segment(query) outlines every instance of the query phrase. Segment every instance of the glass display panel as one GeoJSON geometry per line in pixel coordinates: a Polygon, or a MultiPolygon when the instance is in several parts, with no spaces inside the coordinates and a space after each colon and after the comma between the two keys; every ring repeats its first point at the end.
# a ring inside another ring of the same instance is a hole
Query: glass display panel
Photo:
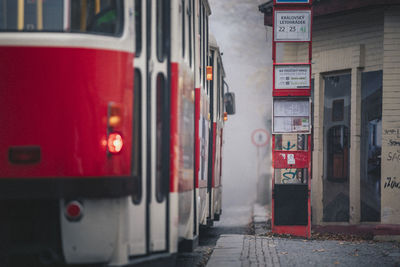
{"type": "Polygon", "coordinates": [[[310,132],[311,127],[310,120],[310,101],[308,98],[304,99],[295,99],[291,100],[285,99],[274,99],[273,110],[274,114],[273,121],[273,133],[287,133],[306,132],[310,132]]]}
{"type": "Polygon", "coordinates": [[[307,184],[308,178],[308,169],[307,169],[286,168],[288,169],[274,169],[275,176],[275,184],[307,184]]]}

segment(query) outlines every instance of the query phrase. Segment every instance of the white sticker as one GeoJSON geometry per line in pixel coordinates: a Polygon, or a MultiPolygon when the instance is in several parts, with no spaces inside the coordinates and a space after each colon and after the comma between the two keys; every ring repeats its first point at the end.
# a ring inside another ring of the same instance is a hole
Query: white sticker
{"type": "Polygon", "coordinates": [[[295,164],[295,159],[294,154],[288,154],[287,159],[287,164],[291,164],[289,165],[295,164]]]}

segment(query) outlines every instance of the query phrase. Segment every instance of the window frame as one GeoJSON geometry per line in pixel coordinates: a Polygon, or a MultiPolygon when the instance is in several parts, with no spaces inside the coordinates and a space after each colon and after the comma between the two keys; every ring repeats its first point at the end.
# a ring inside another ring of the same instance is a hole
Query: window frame
{"type": "MultiPolygon", "coordinates": [[[[62,29],[54,30],[29,30],[25,28],[25,25],[22,25],[22,29],[19,29],[21,25],[18,25],[18,2],[17,5],[16,15],[17,21],[15,29],[4,29],[0,28],[0,33],[10,32],[15,33],[27,32],[32,33],[51,33],[84,34],[98,36],[103,36],[116,38],[120,38],[123,36],[125,29],[125,6],[123,0],[116,0],[116,7],[117,21],[116,26],[115,33],[98,32],[82,31],[77,30],[72,28],[72,5],[73,7],[72,1],[69,7],[69,10],[65,10],[65,6],[62,2],[60,15],[62,23],[62,29]],[[67,21],[69,21],[69,25],[65,25],[65,14],[69,14],[69,17],[67,21]]],[[[24,14],[24,21],[26,16],[25,11],[24,14]]],[[[88,22],[86,20],[86,28],[88,22]]],[[[26,0],[24,0],[24,7],[26,0]]],[[[34,15],[37,16],[37,13],[34,15]]]]}

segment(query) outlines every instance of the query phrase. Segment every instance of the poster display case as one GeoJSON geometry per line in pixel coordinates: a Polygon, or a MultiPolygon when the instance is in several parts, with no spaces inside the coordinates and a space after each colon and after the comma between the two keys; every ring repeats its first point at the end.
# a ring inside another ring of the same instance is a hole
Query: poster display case
{"type": "Polygon", "coordinates": [[[273,98],[273,134],[290,133],[311,133],[311,102],[310,98],[273,98]]]}
{"type": "Polygon", "coordinates": [[[275,63],[273,70],[273,96],[311,96],[311,63],[293,63],[289,64],[275,63]]]}

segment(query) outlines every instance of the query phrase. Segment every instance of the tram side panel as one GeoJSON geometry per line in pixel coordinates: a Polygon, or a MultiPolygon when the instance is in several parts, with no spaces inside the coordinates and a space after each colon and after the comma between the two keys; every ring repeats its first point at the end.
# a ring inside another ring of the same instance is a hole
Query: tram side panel
{"type": "Polygon", "coordinates": [[[208,54],[209,50],[208,41],[208,17],[211,11],[207,1],[199,0],[196,11],[195,10],[196,18],[195,22],[196,44],[195,48],[196,50],[195,68],[196,80],[196,90],[198,90],[198,107],[199,119],[197,122],[196,126],[198,130],[199,146],[199,150],[196,155],[198,158],[197,176],[198,194],[198,225],[207,225],[208,203],[209,198],[208,189],[208,181],[209,177],[208,172],[208,165],[210,136],[209,132],[211,127],[210,120],[210,107],[209,84],[206,78],[206,67],[208,64],[208,54]]]}
{"type": "Polygon", "coordinates": [[[216,151],[215,174],[214,195],[214,220],[218,221],[222,212],[222,175],[222,159],[223,135],[224,121],[224,117],[223,86],[223,81],[225,77],[225,73],[223,68],[222,59],[220,55],[219,55],[217,63],[217,82],[218,84],[216,94],[216,102],[218,103],[216,106],[217,111],[216,114],[216,151]]]}
{"type": "Polygon", "coordinates": [[[209,192],[210,190],[208,216],[209,224],[212,224],[213,221],[218,220],[221,213],[222,199],[221,165],[222,157],[222,130],[224,125],[223,118],[223,101],[222,97],[223,87],[223,80],[225,75],[218,45],[214,37],[212,37],[210,41],[211,59],[211,64],[213,68],[213,80],[211,84],[211,103],[212,130],[210,130],[211,140],[209,151],[213,154],[209,160],[211,183],[209,183],[209,192]]]}
{"type": "Polygon", "coordinates": [[[194,177],[195,169],[195,95],[194,73],[190,63],[193,63],[193,59],[189,59],[193,53],[190,46],[189,35],[189,26],[191,21],[189,17],[190,12],[186,12],[193,6],[188,1],[172,0],[171,29],[171,58],[172,70],[176,66],[177,70],[176,74],[172,73],[172,79],[177,78],[177,89],[176,96],[172,95],[171,103],[175,102],[171,108],[172,111],[171,116],[171,158],[175,161],[171,166],[171,180],[176,180],[176,191],[170,194],[177,194],[178,201],[177,206],[171,206],[171,209],[177,209],[178,221],[173,222],[178,225],[178,241],[182,249],[188,250],[192,250],[196,241],[195,206],[195,181],[194,177]]]}
{"type": "Polygon", "coordinates": [[[136,257],[143,256],[149,253],[149,222],[150,218],[147,214],[149,209],[148,200],[149,193],[148,192],[148,159],[149,147],[147,146],[148,126],[148,109],[146,104],[148,97],[148,85],[149,81],[147,76],[148,70],[148,60],[147,56],[148,42],[147,34],[151,33],[150,26],[146,23],[149,15],[148,7],[143,0],[134,0],[135,20],[135,48],[134,71],[134,106],[133,127],[134,131],[133,140],[134,150],[132,154],[132,174],[137,177],[137,180],[134,192],[131,197],[127,210],[129,249],[128,254],[132,257],[136,257]]]}

